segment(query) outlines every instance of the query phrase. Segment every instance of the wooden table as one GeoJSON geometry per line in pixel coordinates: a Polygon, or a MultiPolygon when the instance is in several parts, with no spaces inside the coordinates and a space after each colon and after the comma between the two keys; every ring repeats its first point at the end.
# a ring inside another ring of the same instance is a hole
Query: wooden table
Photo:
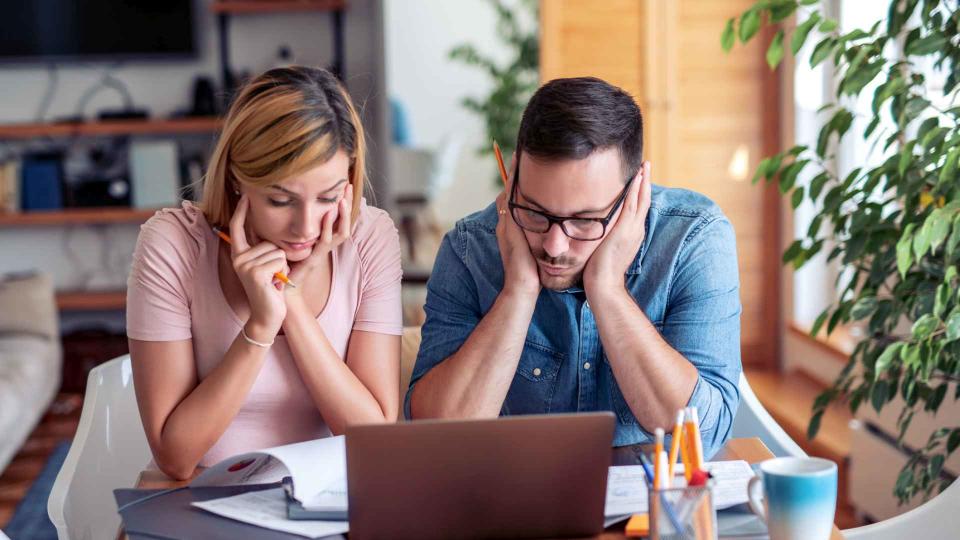
{"type": "MultiPolygon", "coordinates": [[[[744,460],[752,464],[774,457],[767,447],[757,438],[739,438],[729,440],[722,450],[712,460],[744,460]]],[[[148,489],[162,489],[180,487],[188,484],[190,480],[180,481],[172,480],[157,470],[146,470],[140,474],[136,487],[148,489]]],[[[640,463],[637,456],[640,449],[650,451],[647,446],[631,446],[614,448],[612,460],[613,465],[631,465],[640,463]]],[[[626,524],[622,522],[608,528],[605,532],[595,537],[594,540],[618,540],[627,538],[622,530],[626,524]]],[[[830,540],[843,540],[843,535],[835,524],[830,540]]],[[[126,540],[126,536],[121,531],[118,537],[122,540],[126,540]]]]}

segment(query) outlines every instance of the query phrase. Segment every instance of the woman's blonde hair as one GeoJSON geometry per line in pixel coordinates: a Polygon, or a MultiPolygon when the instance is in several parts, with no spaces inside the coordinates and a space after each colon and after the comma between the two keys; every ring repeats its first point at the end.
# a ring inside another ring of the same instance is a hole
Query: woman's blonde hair
{"type": "Polygon", "coordinates": [[[263,187],[273,185],[328,161],[340,149],[350,157],[349,181],[353,186],[352,222],[356,222],[366,177],[364,133],[360,118],[347,92],[334,75],[325,69],[297,66],[272,69],[253,79],[240,90],[227,115],[205,177],[200,208],[211,225],[226,228],[240,197],[236,192],[240,185],[263,187]]]}

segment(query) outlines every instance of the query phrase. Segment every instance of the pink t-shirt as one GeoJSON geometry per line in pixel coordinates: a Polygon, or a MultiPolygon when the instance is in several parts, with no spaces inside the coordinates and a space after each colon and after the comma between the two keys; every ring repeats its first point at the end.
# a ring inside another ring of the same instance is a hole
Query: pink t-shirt
{"type": "MultiPolygon", "coordinates": [[[[218,364],[244,325],[229,305],[221,289],[218,273],[218,240],[199,208],[186,201],[180,209],[162,209],[141,227],[128,282],[127,305],[127,337],[145,341],[173,341],[191,339],[199,379],[205,378],[218,364]]],[[[401,257],[397,230],[387,213],[362,202],[352,237],[333,251],[333,277],[327,303],[317,320],[333,347],[344,360],[351,330],[402,335],[401,284],[401,257]]],[[[237,416],[199,464],[206,467],[237,453],[329,436],[330,432],[303,382],[284,336],[278,335],[258,376],[237,416]]]]}

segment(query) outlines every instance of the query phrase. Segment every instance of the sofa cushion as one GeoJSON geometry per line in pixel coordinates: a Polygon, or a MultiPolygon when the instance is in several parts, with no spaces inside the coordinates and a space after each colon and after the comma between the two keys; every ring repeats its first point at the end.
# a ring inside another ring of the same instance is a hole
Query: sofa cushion
{"type": "Polygon", "coordinates": [[[0,340],[10,335],[27,334],[37,335],[52,340],[59,340],[58,318],[53,286],[49,276],[39,273],[30,274],[10,274],[0,277],[0,340]]]}

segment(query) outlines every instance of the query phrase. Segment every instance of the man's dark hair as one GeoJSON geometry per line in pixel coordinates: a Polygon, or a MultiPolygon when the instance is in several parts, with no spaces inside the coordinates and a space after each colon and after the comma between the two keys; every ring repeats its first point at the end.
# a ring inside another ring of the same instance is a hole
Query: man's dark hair
{"type": "Polygon", "coordinates": [[[621,89],[595,77],[553,79],[538,89],[530,100],[523,114],[517,138],[517,153],[525,152],[535,157],[549,159],[583,159],[598,150],[616,147],[619,151],[625,180],[635,177],[641,165],[643,132],[641,111],[631,96],[621,89]]]}

